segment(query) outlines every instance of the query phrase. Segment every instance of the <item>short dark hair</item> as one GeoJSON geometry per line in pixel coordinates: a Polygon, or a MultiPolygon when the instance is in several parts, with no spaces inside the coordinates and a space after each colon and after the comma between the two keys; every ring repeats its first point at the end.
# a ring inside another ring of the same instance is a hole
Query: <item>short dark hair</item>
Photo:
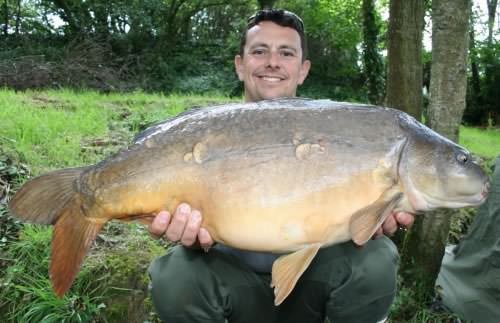
{"type": "Polygon", "coordinates": [[[252,16],[248,20],[247,25],[242,34],[240,42],[240,49],[239,53],[242,57],[244,54],[244,48],[246,44],[246,39],[248,30],[257,25],[263,21],[270,21],[284,27],[288,27],[292,28],[297,31],[300,37],[301,46],[302,52],[302,61],[306,60],[307,56],[307,43],[306,41],[304,24],[302,20],[299,16],[292,12],[286,10],[280,9],[266,9],[258,11],[252,16]]]}

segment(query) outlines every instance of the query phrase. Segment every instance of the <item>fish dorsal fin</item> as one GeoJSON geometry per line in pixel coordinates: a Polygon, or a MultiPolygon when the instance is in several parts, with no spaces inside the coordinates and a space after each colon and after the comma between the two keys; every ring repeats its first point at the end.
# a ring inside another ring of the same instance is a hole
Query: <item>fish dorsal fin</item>
{"type": "Polygon", "coordinates": [[[300,277],[310,264],[320,248],[322,244],[316,243],[308,246],[293,253],[281,256],[273,263],[272,272],[272,278],[271,287],[274,287],[275,301],[276,306],[282,303],[292,290],[300,277]]]}
{"type": "Polygon", "coordinates": [[[401,192],[393,187],[386,191],[373,203],[356,212],[351,218],[350,225],[350,229],[352,240],[358,245],[363,245],[369,240],[384,221],[390,215],[401,199],[403,195],[401,192]]]}

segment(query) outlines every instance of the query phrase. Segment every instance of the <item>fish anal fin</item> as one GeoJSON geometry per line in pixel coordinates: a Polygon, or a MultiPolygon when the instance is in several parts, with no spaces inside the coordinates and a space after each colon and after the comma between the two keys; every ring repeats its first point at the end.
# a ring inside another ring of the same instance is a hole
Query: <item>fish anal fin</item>
{"type": "Polygon", "coordinates": [[[391,188],[385,192],[373,203],[356,212],[351,218],[350,225],[350,229],[352,240],[358,245],[364,245],[373,235],[386,219],[393,211],[401,199],[404,194],[399,191],[391,188]]]}
{"type": "Polygon", "coordinates": [[[300,277],[308,267],[322,245],[319,243],[315,243],[293,253],[281,256],[273,263],[272,272],[272,278],[271,287],[274,287],[275,301],[276,306],[280,305],[283,302],[293,289],[300,277]]]}
{"type": "Polygon", "coordinates": [[[108,219],[95,219],[86,217],[82,212],[80,200],[76,195],[62,211],[61,215],[55,223],[52,240],[52,250],[50,267],[49,272],[54,290],[57,296],[62,297],[71,286],[82,264],[83,260],[96,236],[108,219]]]}

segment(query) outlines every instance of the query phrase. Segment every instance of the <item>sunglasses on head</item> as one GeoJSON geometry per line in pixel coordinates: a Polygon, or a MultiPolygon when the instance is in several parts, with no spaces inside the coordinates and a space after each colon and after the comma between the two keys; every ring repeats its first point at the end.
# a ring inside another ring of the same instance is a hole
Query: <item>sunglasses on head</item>
{"type": "Polygon", "coordinates": [[[276,16],[282,16],[286,18],[291,19],[294,23],[294,25],[298,31],[304,33],[305,31],[303,20],[297,15],[291,11],[283,10],[267,9],[269,10],[260,10],[250,17],[249,17],[247,21],[248,25],[253,25],[256,21],[259,22],[263,20],[269,20],[269,17],[276,16]]]}

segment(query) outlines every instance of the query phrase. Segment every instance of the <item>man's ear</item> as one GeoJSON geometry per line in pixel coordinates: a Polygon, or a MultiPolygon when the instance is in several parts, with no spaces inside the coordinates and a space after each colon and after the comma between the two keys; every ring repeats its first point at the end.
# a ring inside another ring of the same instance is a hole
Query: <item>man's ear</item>
{"type": "Polygon", "coordinates": [[[308,60],[304,60],[306,61],[302,62],[299,78],[298,83],[298,85],[302,85],[308,74],[311,66],[311,62],[308,60]]]}
{"type": "Polygon", "coordinates": [[[237,74],[240,81],[244,81],[244,72],[243,61],[242,63],[243,58],[239,55],[236,55],[234,59],[235,70],[237,74]]]}

